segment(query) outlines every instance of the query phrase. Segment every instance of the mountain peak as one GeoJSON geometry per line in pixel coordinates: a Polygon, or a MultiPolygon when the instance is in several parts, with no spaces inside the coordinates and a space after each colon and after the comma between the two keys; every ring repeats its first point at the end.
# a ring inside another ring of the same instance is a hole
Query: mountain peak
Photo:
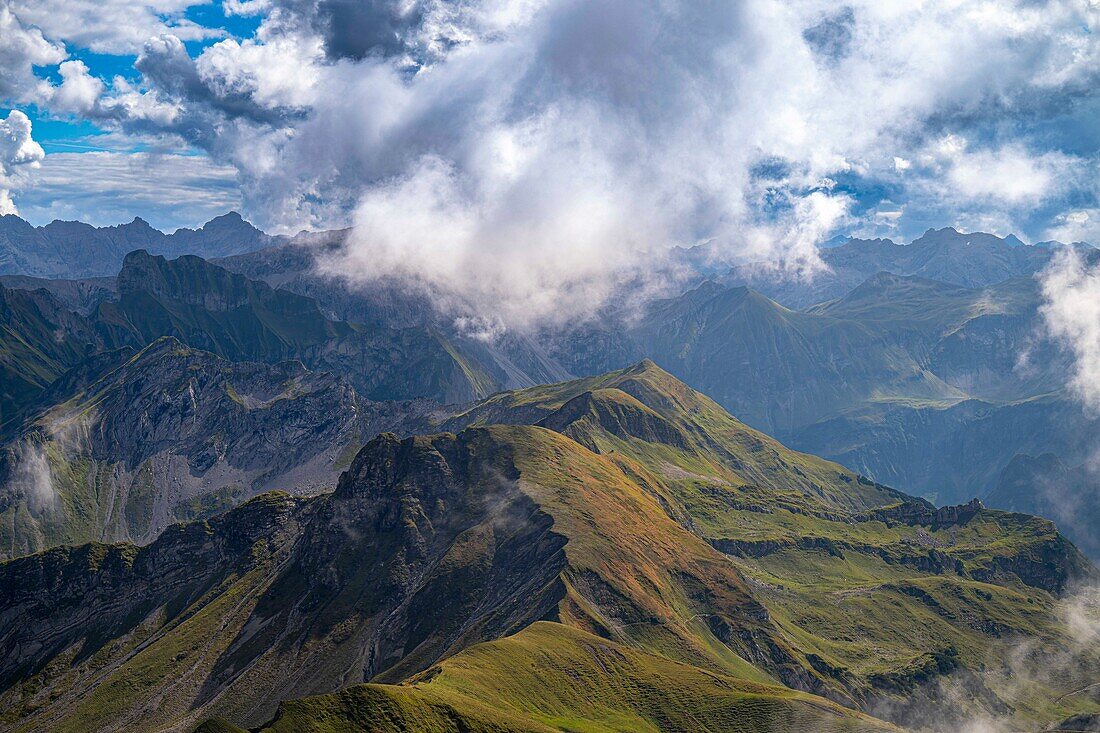
{"type": "Polygon", "coordinates": [[[31,224],[17,215],[13,214],[0,215],[0,231],[15,233],[31,233],[35,230],[31,224]]]}
{"type": "Polygon", "coordinates": [[[202,226],[201,230],[208,233],[212,230],[242,230],[259,233],[261,231],[255,227],[241,216],[237,211],[232,211],[216,217],[207,222],[202,226]]]}

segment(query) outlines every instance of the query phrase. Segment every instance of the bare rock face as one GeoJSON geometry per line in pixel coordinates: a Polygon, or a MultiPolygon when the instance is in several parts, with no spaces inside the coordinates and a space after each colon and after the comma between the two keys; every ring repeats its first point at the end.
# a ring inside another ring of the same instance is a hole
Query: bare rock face
{"type": "MultiPolygon", "coordinates": [[[[149,727],[160,715],[183,716],[211,705],[263,721],[281,697],[325,691],[369,679],[397,679],[423,669],[447,653],[553,616],[564,591],[558,576],[564,566],[563,538],[552,531],[552,520],[517,489],[508,456],[481,430],[462,435],[403,440],[384,433],[364,448],[334,493],[308,499],[270,492],[212,520],[172,526],[148,547],[101,544],[59,548],[0,565],[0,690],[62,658],[62,665],[42,672],[46,686],[72,701],[130,662],[129,639],[172,646],[194,615],[206,616],[221,651],[202,650],[194,660],[202,672],[176,680],[180,697],[162,710],[134,710],[141,727],[149,727]]],[[[69,713],[57,705],[37,719],[46,726],[69,713]]]]}
{"type": "Polygon", "coordinates": [[[9,519],[1,553],[18,555],[61,542],[97,540],[149,542],[171,523],[223,511],[265,490],[284,489],[307,495],[333,489],[339,474],[362,443],[383,429],[398,429],[422,415],[428,403],[378,403],[364,399],[344,378],[311,371],[298,362],[271,364],[227,361],[169,338],[159,340],[136,355],[127,350],[87,363],[85,370],[74,370],[52,388],[58,403],[32,420],[6,448],[0,460],[5,492],[0,498],[0,512],[9,519]]]}

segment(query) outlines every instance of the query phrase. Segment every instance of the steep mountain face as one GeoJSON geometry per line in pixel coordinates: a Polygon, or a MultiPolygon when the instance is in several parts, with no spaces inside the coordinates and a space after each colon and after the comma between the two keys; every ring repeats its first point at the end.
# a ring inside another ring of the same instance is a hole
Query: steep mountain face
{"type": "Polygon", "coordinates": [[[1073,466],[1065,464],[1055,453],[1045,453],[1037,456],[1022,454],[1014,456],[1002,472],[994,488],[985,499],[990,506],[1049,517],[1056,521],[1060,529],[1094,560],[1100,559],[1100,535],[1096,532],[1100,522],[1100,480],[1093,465],[1089,463],[1073,466]]]}
{"type": "Polygon", "coordinates": [[[248,224],[235,211],[212,220],[198,230],[182,229],[172,234],[163,234],[138,217],[128,224],[97,228],[81,222],[55,221],[43,227],[35,227],[13,215],[0,217],[0,274],[50,278],[88,278],[114,276],[126,254],[139,248],[167,256],[194,254],[206,257],[226,256],[255,250],[273,244],[276,240],[248,224]]]}
{"type": "Polygon", "coordinates": [[[402,440],[385,433],[363,447],[333,493],[306,499],[268,493],[211,520],[170,527],[150,546],[104,545],[59,548],[0,564],[0,726],[14,730],[183,729],[213,715],[205,731],[264,725],[271,730],[380,729],[539,730],[563,727],[677,727],[690,715],[718,729],[736,717],[749,730],[872,730],[886,727],[853,711],[872,711],[902,723],[923,722],[928,709],[941,710],[949,726],[975,713],[1007,715],[1025,724],[1067,718],[1076,702],[1050,702],[1100,673],[1096,648],[1075,648],[1057,610],[1072,583],[1097,571],[1044,520],[968,506],[938,510],[813,457],[795,453],[731,418],[710,401],[647,362],[602,377],[502,394],[452,418],[464,431],[402,440]],[[1029,688],[992,660],[1013,658],[1010,648],[1030,662],[1054,653],[1073,660],[1039,688],[1029,688]],[[959,702],[947,695],[956,683],[969,691],[959,702]],[[284,699],[320,693],[327,696],[279,704],[284,699]]]}
{"type": "Polygon", "coordinates": [[[232,273],[197,257],[185,256],[171,261],[139,251],[129,254],[118,277],[119,301],[102,303],[95,314],[99,329],[113,342],[146,344],[165,334],[175,337],[193,347],[204,349],[231,360],[254,360],[274,362],[297,358],[311,368],[335,372],[347,378],[363,394],[375,400],[431,398],[447,403],[467,402],[498,389],[501,383],[473,358],[430,326],[400,329],[378,326],[366,326],[327,319],[314,300],[232,273]]]}
{"type": "Polygon", "coordinates": [[[135,355],[128,349],[102,358],[97,370],[86,375],[71,373],[52,387],[56,404],[30,421],[0,455],[0,556],[13,557],[60,544],[96,540],[150,542],[173,522],[211,515],[242,502],[260,492],[277,487],[305,495],[333,489],[338,474],[361,445],[378,432],[415,421],[429,406],[425,403],[375,403],[361,397],[346,381],[330,374],[310,372],[299,363],[230,363],[207,352],[187,348],[172,338],[162,338],[135,355]]]}
{"type": "Polygon", "coordinates": [[[101,347],[101,341],[88,320],[66,309],[47,291],[8,289],[0,284],[0,433],[6,424],[17,418],[19,413],[41,395],[42,391],[62,373],[85,357],[88,352],[101,347]]]}
{"type": "Polygon", "coordinates": [[[32,291],[42,289],[47,290],[66,309],[88,317],[100,302],[117,298],[117,287],[114,277],[91,278],[75,280],[51,279],[14,275],[2,275],[0,279],[0,285],[6,288],[32,291]]]}
{"type": "Polygon", "coordinates": [[[756,427],[772,432],[796,447],[836,460],[880,481],[951,504],[988,491],[1014,454],[1057,450],[1070,460],[1083,461],[1088,449],[1083,443],[1091,421],[1064,391],[1069,360],[1054,344],[1040,340],[1038,284],[1032,279],[1017,279],[976,290],[918,278],[879,273],[841,298],[794,312],[749,290],[707,283],[677,298],[654,303],[633,328],[622,329],[641,353],[646,353],[756,427]]]}

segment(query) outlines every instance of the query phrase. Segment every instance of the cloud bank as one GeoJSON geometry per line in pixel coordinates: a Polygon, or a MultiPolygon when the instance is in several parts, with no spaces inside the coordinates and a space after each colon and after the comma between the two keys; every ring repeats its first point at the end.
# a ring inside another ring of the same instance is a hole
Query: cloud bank
{"type": "Polygon", "coordinates": [[[24,176],[29,169],[36,168],[44,157],[44,150],[32,139],[32,126],[25,114],[17,110],[12,110],[5,119],[0,120],[0,215],[17,214],[17,209],[11,195],[12,190],[25,184],[24,176]]]}
{"type": "Polygon", "coordinates": [[[1041,276],[1041,283],[1044,302],[1040,312],[1048,333],[1072,353],[1074,360],[1073,374],[1069,386],[1087,409],[1094,414],[1100,414],[1100,264],[1093,257],[1091,263],[1077,251],[1066,249],[1058,254],[1041,276]]]}
{"type": "MultiPolygon", "coordinates": [[[[681,0],[233,0],[221,10],[253,18],[258,31],[209,43],[219,30],[198,28],[182,14],[189,0],[146,1],[136,20],[109,31],[80,4],[48,18],[49,0],[8,0],[13,49],[0,57],[25,98],[123,134],[186,146],[235,169],[246,213],[264,226],[287,230],[356,224],[349,257],[333,267],[362,280],[398,274],[511,325],[581,315],[625,289],[659,287],[650,274],[672,246],[712,240],[725,260],[759,260],[791,276],[806,276],[819,267],[815,245],[839,227],[853,233],[902,235],[933,224],[1041,234],[1096,235],[1100,92],[1100,6],[1089,0],[946,0],[921,3],[752,0],[718,3],[681,0]],[[134,77],[103,78],[65,53],[71,45],[135,51],[134,77]],[[53,81],[35,77],[33,56],[59,65],[53,81]],[[199,52],[184,42],[206,37],[199,52]]],[[[101,16],[111,19],[116,3],[106,2],[101,16]]]]}

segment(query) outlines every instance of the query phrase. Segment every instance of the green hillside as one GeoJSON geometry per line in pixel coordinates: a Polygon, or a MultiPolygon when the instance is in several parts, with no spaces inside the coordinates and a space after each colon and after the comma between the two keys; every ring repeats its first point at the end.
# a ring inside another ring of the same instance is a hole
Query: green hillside
{"type": "Polygon", "coordinates": [[[213,717],[239,727],[316,730],[613,730],[723,730],[734,717],[749,730],[874,730],[855,710],[904,726],[956,730],[971,718],[994,718],[1026,730],[1097,709],[1095,700],[1077,693],[1100,675],[1096,645],[1080,644],[1068,611],[1074,584],[1096,578],[1096,569],[1044,519],[987,510],[978,503],[938,509],[848,473],[835,464],[792,451],[746,427],[648,361],[602,377],[497,395],[453,421],[484,426],[401,440],[385,433],[361,449],[333,493],[306,499],[267,493],[221,516],[170,528],[149,546],[103,545],[59,548],[0,565],[0,729],[18,731],[154,730],[195,726],[213,717]],[[1059,664],[1020,686],[1022,671],[1040,669],[1047,658],[1059,664]]]}
{"type": "MultiPolygon", "coordinates": [[[[680,731],[748,732],[755,731],[878,731],[896,728],[809,695],[683,665],[559,624],[539,622],[506,639],[475,645],[399,685],[363,685],[329,695],[284,702],[272,721],[258,729],[267,733],[329,733],[357,729],[384,731],[573,731],[589,733],[680,731]]],[[[210,722],[201,730],[212,733],[218,729],[210,722]]]]}

